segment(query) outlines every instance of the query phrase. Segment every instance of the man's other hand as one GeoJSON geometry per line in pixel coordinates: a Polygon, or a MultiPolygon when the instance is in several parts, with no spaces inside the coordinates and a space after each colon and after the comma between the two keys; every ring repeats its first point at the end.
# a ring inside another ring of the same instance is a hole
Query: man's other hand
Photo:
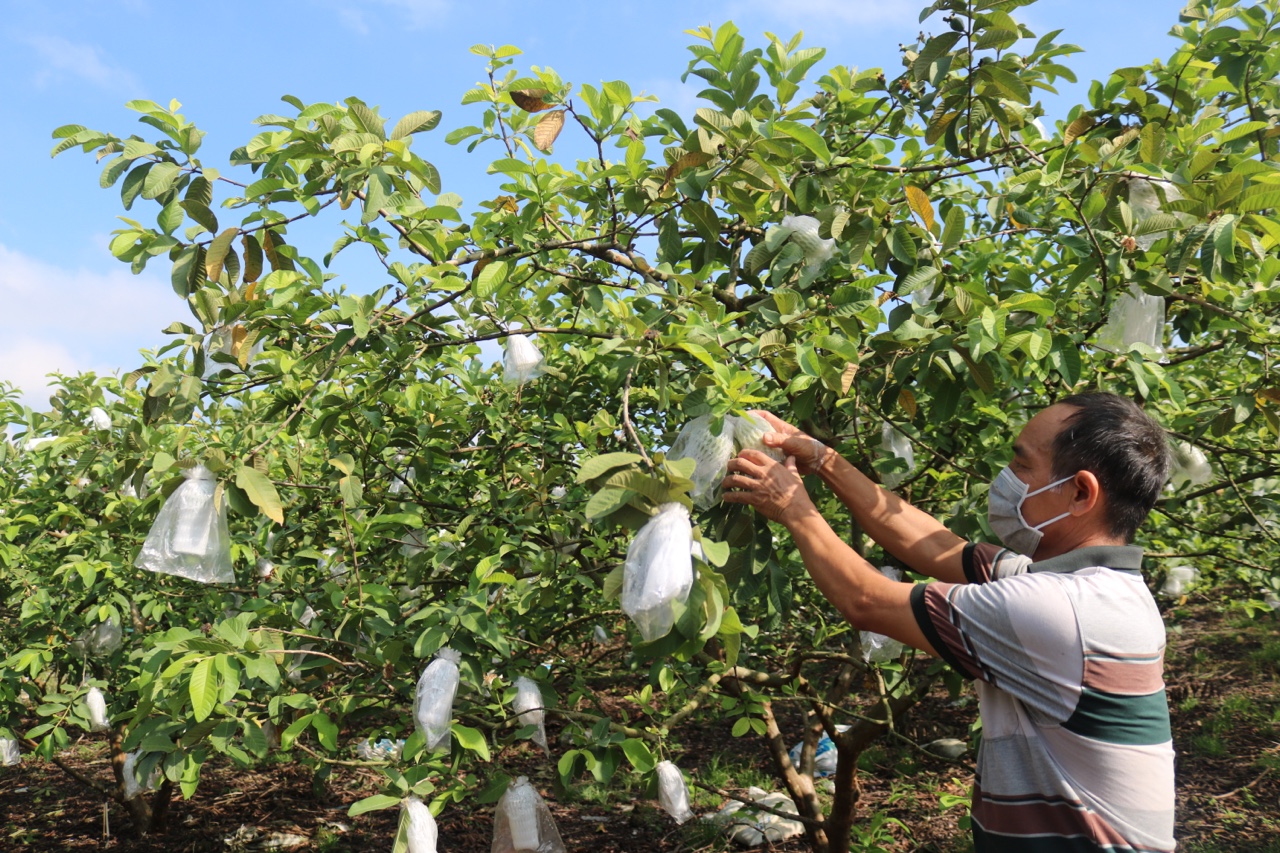
{"type": "Polygon", "coordinates": [[[724,502],[750,505],[768,518],[788,526],[816,511],[799,475],[795,459],[789,456],[785,463],[780,463],[761,452],[748,449],[728,462],[728,474],[722,482],[724,502]]]}
{"type": "Polygon", "coordinates": [[[805,475],[817,473],[828,460],[828,455],[836,453],[833,449],[769,412],[762,410],[754,410],[750,413],[763,418],[774,431],[764,435],[762,441],[766,446],[779,449],[785,455],[794,459],[799,474],[805,475]]]}

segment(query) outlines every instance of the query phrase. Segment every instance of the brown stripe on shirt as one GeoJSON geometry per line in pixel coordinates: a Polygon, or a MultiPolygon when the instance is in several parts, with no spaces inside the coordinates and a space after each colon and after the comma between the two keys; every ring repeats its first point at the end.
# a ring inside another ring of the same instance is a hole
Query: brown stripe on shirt
{"type": "Polygon", "coordinates": [[[950,601],[950,592],[958,585],[941,582],[935,582],[925,585],[924,599],[927,610],[940,639],[944,642],[956,660],[968,673],[971,678],[988,678],[973,653],[955,621],[956,613],[950,601]]]}
{"type": "Polygon", "coordinates": [[[1086,657],[1083,676],[1083,687],[1114,695],[1145,695],[1157,692],[1164,688],[1162,660],[1148,661],[1126,661],[1112,658],[1086,657]]]}
{"type": "Polygon", "coordinates": [[[1014,836],[1026,835],[1028,828],[1033,828],[1036,835],[1052,834],[1067,837],[1084,835],[1100,845],[1112,845],[1127,849],[1132,847],[1131,842],[1124,838],[1099,815],[1080,804],[1058,798],[1022,799],[996,797],[975,790],[972,819],[988,832],[1014,836]]]}

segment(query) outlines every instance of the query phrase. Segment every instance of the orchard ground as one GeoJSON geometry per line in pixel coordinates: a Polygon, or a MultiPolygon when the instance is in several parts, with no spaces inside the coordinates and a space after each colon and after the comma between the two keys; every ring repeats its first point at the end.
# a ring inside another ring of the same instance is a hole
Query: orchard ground
{"type": "MultiPolygon", "coordinates": [[[[1181,850],[1193,853],[1223,851],[1280,852],[1280,614],[1249,615],[1232,603],[1239,595],[1215,593],[1164,605],[1169,639],[1165,671],[1178,757],[1178,837],[1181,850]]],[[[38,851],[114,849],[123,852],[266,850],[270,839],[296,844],[283,850],[372,851],[390,848],[399,817],[395,809],[347,817],[348,804],[378,791],[383,777],[373,769],[334,764],[327,780],[314,783],[312,768],[281,755],[254,768],[241,771],[222,759],[205,765],[200,789],[191,801],[174,800],[167,834],[135,841],[128,817],[113,803],[109,838],[104,840],[102,803],[59,768],[28,756],[21,768],[0,768],[0,849],[38,851]]],[[[888,738],[863,754],[858,829],[884,851],[963,851],[972,849],[961,823],[972,778],[972,761],[945,762],[888,738]],[[876,815],[902,822],[883,821],[879,831],[869,831],[876,815]]],[[[509,772],[526,772],[547,797],[568,850],[629,853],[721,850],[727,846],[711,829],[691,823],[677,828],[642,785],[606,792],[586,781],[561,794],[554,790],[555,768],[530,745],[520,744],[497,757],[509,772]]],[[[727,723],[706,718],[685,732],[682,765],[740,795],[748,785],[781,789],[770,775],[766,750],[728,736],[727,723]]],[[[901,720],[900,731],[918,744],[942,737],[967,738],[977,705],[968,688],[957,701],[940,687],[901,720]]],[[[440,850],[473,853],[489,850],[494,806],[450,807],[440,817],[440,850]]],[[[105,741],[86,735],[62,755],[77,771],[107,781],[110,770],[105,741]]],[[[724,798],[694,789],[694,809],[701,815],[720,807],[724,798]]],[[[782,852],[807,850],[803,838],[771,848],[782,852]]],[[[787,719],[798,740],[800,720],[787,719]]]]}

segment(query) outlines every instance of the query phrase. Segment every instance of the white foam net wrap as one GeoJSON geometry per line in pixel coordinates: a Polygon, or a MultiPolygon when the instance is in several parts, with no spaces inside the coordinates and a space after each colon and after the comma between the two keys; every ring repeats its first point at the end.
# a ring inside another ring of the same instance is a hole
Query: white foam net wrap
{"type": "Polygon", "coordinates": [[[725,477],[727,464],[734,452],[734,440],[733,419],[726,418],[718,435],[711,431],[711,415],[702,415],[687,422],[665,456],[669,459],[674,460],[690,458],[695,460],[696,465],[692,478],[694,486],[690,494],[698,508],[706,509],[714,505],[720,498],[719,484],[725,477]]]}
{"type": "Polygon", "coordinates": [[[819,235],[820,223],[816,218],[805,215],[786,215],[780,223],[780,227],[788,231],[790,241],[799,246],[804,253],[806,262],[812,264],[819,264],[831,259],[835,250],[835,241],[831,239],[822,239],[819,235]]]}

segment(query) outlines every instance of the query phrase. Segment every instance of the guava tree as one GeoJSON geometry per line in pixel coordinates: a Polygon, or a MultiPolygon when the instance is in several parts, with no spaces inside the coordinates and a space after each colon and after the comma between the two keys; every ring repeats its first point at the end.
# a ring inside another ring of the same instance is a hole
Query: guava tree
{"type": "MultiPolygon", "coordinates": [[[[618,81],[571,87],[546,66],[520,72],[516,47],[474,47],[484,76],[443,141],[486,154],[501,191],[466,208],[427,159],[441,114],[425,110],[391,121],[361,99],[309,105],[289,96],[222,173],[200,161],[201,131],[172,105],[131,102],[147,132],[126,138],[73,125],[57,129],[55,151],[94,152],[129,213],[110,250],[135,270],[164,263],[193,320],[169,328],[170,343],[121,380],[67,378],[49,413],[0,402],[15,440],[2,446],[5,659],[0,675],[6,729],[54,759],[76,728],[89,728],[83,697],[90,685],[107,691],[121,783],[126,754],[142,780],[159,768],[156,794],[127,799],[143,829],[155,822],[175,785],[191,797],[203,762],[217,753],[246,764],[265,756],[271,732],[322,776],[354,737],[410,731],[414,684],[424,664],[445,645],[463,655],[451,752],[428,752],[416,733],[387,771],[387,793],[354,805],[356,811],[393,806],[411,792],[434,806],[502,792],[504,750],[530,733],[510,707],[516,676],[536,676],[561,737],[550,750],[564,784],[678,757],[681,723],[707,712],[768,746],[818,851],[847,850],[855,816],[857,755],[944,674],[924,660],[865,665],[856,634],[816,597],[791,546],[758,517],[722,506],[694,513],[698,579],[671,633],[653,642],[593,640],[596,625],[627,632],[614,600],[629,538],[663,502],[690,504],[692,464],[664,453],[685,422],[766,408],[793,420],[970,537],[985,537],[985,490],[1027,414],[1070,392],[1094,388],[1135,395],[1170,430],[1188,473],[1174,484],[1144,534],[1156,575],[1174,558],[1275,590],[1273,517],[1280,388],[1272,364],[1280,235],[1274,35],[1280,3],[1192,3],[1173,30],[1183,42],[1168,60],[1118,70],[1050,130],[1037,97],[1073,75],[1064,63],[1074,49],[1015,21],[1023,1],[940,0],[921,15],[930,31],[905,48],[900,72],[819,67],[825,52],[770,35],[756,48],[732,24],[694,30],[687,75],[705,82],[695,113],[681,116],[618,81]],[[231,510],[236,587],[206,587],[132,568],[161,500],[198,461],[214,472],[231,510]],[[515,336],[530,337],[546,357],[538,379],[506,385],[488,355],[515,336]],[[836,790],[829,801],[814,788],[814,751],[823,732],[837,744],[836,790]],[[799,763],[788,757],[781,708],[799,708],[806,723],[799,763]],[[120,648],[94,654],[91,632],[108,619],[126,630],[120,648]],[[597,698],[603,683],[631,694],[608,707],[597,698]],[[307,219],[307,242],[289,237],[307,219]]],[[[850,539],[876,563],[888,561],[852,527],[850,539]]]]}

